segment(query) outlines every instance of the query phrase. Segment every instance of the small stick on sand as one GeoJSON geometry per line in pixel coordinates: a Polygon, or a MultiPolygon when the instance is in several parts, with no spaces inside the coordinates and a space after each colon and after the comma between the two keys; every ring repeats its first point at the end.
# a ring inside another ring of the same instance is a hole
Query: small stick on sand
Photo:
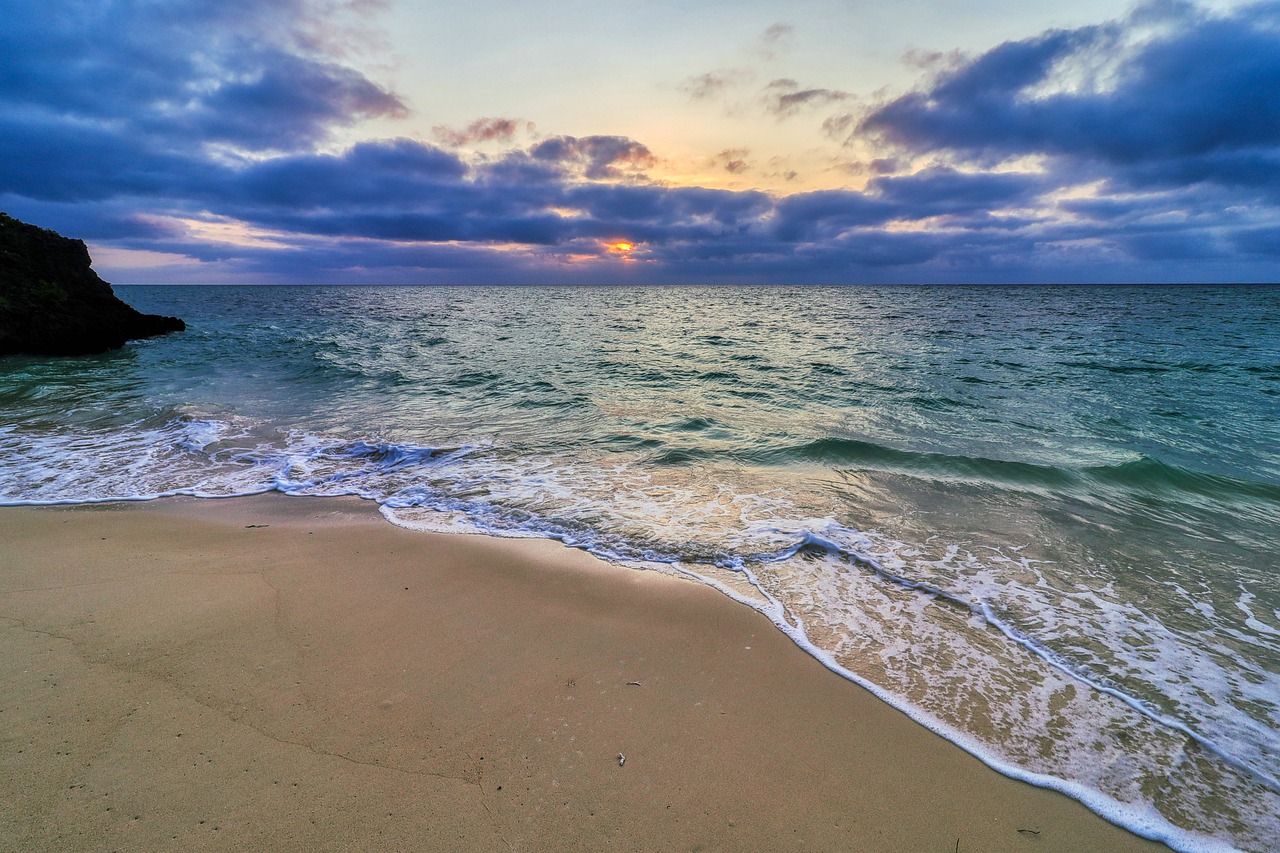
{"type": "Polygon", "coordinates": [[[625,765],[626,758],[624,754],[620,753],[618,755],[618,763],[620,767],[625,765]]]}
{"type": "Polygon", "coordinates": [[[627,681],[627,686],[641,686],[641,682],[639,681],[629,681],[628,683],[627,681]]]}

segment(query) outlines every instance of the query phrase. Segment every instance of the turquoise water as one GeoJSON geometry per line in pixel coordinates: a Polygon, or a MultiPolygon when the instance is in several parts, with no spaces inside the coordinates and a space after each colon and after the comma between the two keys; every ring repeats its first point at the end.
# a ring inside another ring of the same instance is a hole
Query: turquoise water
{"type": "Polygon", "coordinates": [[[190,331],[85,360],[9,359],[0,364],[0,503],[76,502],[176,494],[355,494],[379,501],[389,520],[411,528],[550,537],[625,565],[675,572],[710,584],[763,613],[817,657],[1007,774],[1066,791],[1112,819],[1180,849],[1271,849],[1280,833],[1280,287],[548,288],[129,288],[117,290],[140,309],[184,317],[190,331]]]}

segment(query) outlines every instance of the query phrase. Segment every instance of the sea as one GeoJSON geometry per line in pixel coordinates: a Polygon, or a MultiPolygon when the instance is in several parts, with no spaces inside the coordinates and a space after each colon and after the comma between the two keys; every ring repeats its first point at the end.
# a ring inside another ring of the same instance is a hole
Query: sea
{"type": "Polygon", "coordinates": [[[761,614],[835,673],[866,688],[1003,774],[1068,794],[1111,821],[1182,851],[1275,850],[1280,834],[1280,286],[539,287],[206,287],[117,287],[140,310],[184,317],[189,330],[79,360],[21,357],[0,360],[0,504],[32,505],[256,494],[353,495],[376,502],[389,522],[412,529],[557,540],[630,570],[668,572],[708,585],[761,614]]]}

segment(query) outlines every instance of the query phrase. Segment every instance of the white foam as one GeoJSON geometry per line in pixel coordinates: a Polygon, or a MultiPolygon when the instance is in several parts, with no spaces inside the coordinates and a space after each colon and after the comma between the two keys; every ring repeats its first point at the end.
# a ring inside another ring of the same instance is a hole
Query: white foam
{"type": "MultiPolygon", "coordinates": [[[[946,698],[952,688],[941,680],[948,666],[961,666],[977,686],[989,685],[1011,705],[996,710],[1011,737],[1035,734],[1048,704],[1065,683],[1089,690],[1070,705],[1078,732],[1062,736],[1067,744],[1090,733],[1096,718],[1123,719],[1118,710],[1099,711],[1100,696],[1116,701],[1142,719],[1194,741],[1274,792],[1280,782],[1257,766],[1269,747],[1242,760],[1220,742],[1266,744],[1275,732],[1220,713],[1212,735],[1095,676],[1048,645],[1081,615],[1063,608],[1090,608],[1094,623],[1111,636],[1137,625],[1157,640],[1150,661],[1118,660],[1177,697],[1179,639],[1141,611],[1116,602],[1106,587],[1063,594],[1021,549],[986,548],[981,559],[955,543],[928,541],[913,545],[842,525],[835,518],[798,516],[784,493],[740,490],[699,477],[657,476],[604,457],[513,457],[487,443],[437,448],[363,440],[336,440],[302,431],[262,436],[260,426],[187,413],[158,426],[136,425],[112,435],[27,435],[13,428],[0,429],[0,458],[16,460],[0,469],[0,503],[11,505],[75,504],[172,496],[225,497],[275,491],[291,495],[346,495],[375,500],[388,521],[414,529],[552,539],[626,566],[662,567],[699,581],[758,611],[826,667],[863,687],[1007,776],[1072,796],[1103,816],[1143,836],[1185,851],[1233,850],[1221,837],[1174,826],[1149,804],[1122,801],[1100,787],[1125,784],[1067,756],[1048,763],[1055,772],[1035,770],[1029,756],[1010,756],[1002,745],[983,742],[929,704],[929,691],[946,698]],[[1028,677],[1020,697],[991,679],[1007,676],[1011,647],[1021,648],[1028,677]],[[1023,606],[1043,623],[1032,636],[992,604],[1023,606]],[[935,619],[930,602],[946,602],[968,615],[964,632],[935,619]],[[970,642],[988,627],[1012,644],[992,652],[970,642]],[[846,664],[864,651],[876,655],[879,681],[846,664]],[[1031,587],[1000,579],[999,567],[1011,567],[1038,579],[1031,587]],[[903,668],[899,661],[924,654],[934,667],[903,668]],[[802,558],[815,549],[832,559],[812,566],[802,558]],[[934,578],[952,578],[960,590],[934,578]]],[[[1213,679],[1215,696],[1239,689],[1234,680],[1197,662],[1200,685],[1213,679]]],[[[1256,622],[1252,598],[1244,591],[1237,606],[1256,622]]]]}
{"type": "Polygon", "coordinates": [[[1224,853],[1240,849],[1223,840],[1175,826],[1153,808],[1119,801],[1087,786],[1045,774],[1030,772],[993,754],[987,746],[902,698],[840,665],[831,653],[811,642],[800,625],[773,596],[761,589],[768,603],[764,605],[733,590],[725,584],[677,564],[677,568],[682,574],[714,588],[734,600],[759,611],[794,642],[831,671],[860,686],[920,724],[974,756],[1002,775],[1039,787],[1057,791],[1077,800],[1102,817],[1145,838],[1163,843],[1183,853],[1224,853]]]}

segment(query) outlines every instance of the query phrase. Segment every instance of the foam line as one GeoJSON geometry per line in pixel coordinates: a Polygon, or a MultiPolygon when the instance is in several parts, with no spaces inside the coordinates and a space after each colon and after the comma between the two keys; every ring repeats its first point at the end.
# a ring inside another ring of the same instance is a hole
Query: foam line
{"type": "Polygon", "coordinates": [[[476,445],[450,449],[367,442],[331,442],[312,436],[294,434],[292,448],[280,451],[240,450],[222,457],[263,471],[263,485],[218,495],[190,487],[140,494],[76,499],[0,500],[2,506],[61,506],[147,500],[176,496],[215,498],[246,496],[276,491],[286,495],[345,495],[376,501],[383,516],[400,527],[431,529],[396,515],[398,509],[421,509],[459,515],[467,529],[491,536],[550,539],[619,565],[657,564],[704,584],[761,613],[803,650],[837,675],[859,685],[1003,775],[1072,797],[1103,817],[1146,838],[1162,842],[1184,853],[1214,853],[1235,848],[1213,837],[1176,827],[1152,806],[1127,804],[1084,784],[1019,767],[988,750],[974,738],[888,690],[838,664],[833,654],[811,643],[803,620],[766,588],[751,565],[786,562],[809,546],[861,565],[894,585],[961,606],[1062,674],[1120,702],[1155,723],[1189,738],[1219,759],[1274,791],[1280,791],[1280,781],[1230,756],[1185,723],[1153,709],[1144,702],[1078,671],[1048,648],[1001,619],[984,598],[966,599],[932,584],[911,580],[890,570],[880,561],[812,530],[770,528],[771,533],[798,538],[788,546],[769,552],[743,555],[720,549],[696,561],[738,573],[762,598],[757,600],[691,568],[689,557],[627,540],[590,526],[566,525],[532,511],[512,508],[481,497],[456,498],[426,483],[389,494],[359,485],[358,477],[414,466],[432,467],[461,459],[476,450],[476,445]],[[361,462],[358,468],[328,469],[330,462],[361,462]]]}
{"type": "Polygon", "coordinates": [[[935,586],[907,579],[887,570],[875,559],[853,551],[810,531],[805,531],[800,541],[793,547],[780,552],[775,561],[789,559],[807,545],[814,545],[868,567],[877,575],[893,583],[955,604],[973,612],[1016,644],[1026,649],[1066,676],[1118,700],[1155,723],[1186,736],[1228,764],[1266,787],[1280,793],[1280,780],[1235,758],[1181,721],[1161,713],[1139,699],[1085,675],[1061,659],[1057,654],[1034,639],[1023,634],[996,615],[987,601],[980,599],[969,601],[935,586]]]}
{"type": "Polygon", "coordinates": [[[965,734],[874,683],[842,667],[831,654],[812,643],[802,629],[792,625],[776,610],[781,604],[753,582],[753,586],[770,600],[770,606],[765,606],[739,593],[721,582],[680,565],[674,566],[681,575],[710,586],[728,597],[761,613],[803,650],[832,672],[868,690],[879,699],[973,756],[1001,775],[1038,787],[1056,791],[1077,800],[1100,816],[1146,839],[1162,842],[1180,853],[1239,853],[1239,849],[1216,838],[1177,827],[1153,808],[1123,803],[1092,788],[1053,776],[1035,773],[1007,762],[983,749],[981,745],[965,734]]]}
{"type": "Polygon", "coordinates": [[[0,507],[40,507],[63,506],[94,505],[122,502],[146,502],[163,498],[184,496],[205,499],[223,499],[252,496],[280,490],[273,486],[267,486],[261,488],[232,493],[223,493],[219,494],[204,492],[190,488],[183,488],[145,494],[72,499],[51,499],[47,500],[25,499],[0,499],[0,507]]]}

